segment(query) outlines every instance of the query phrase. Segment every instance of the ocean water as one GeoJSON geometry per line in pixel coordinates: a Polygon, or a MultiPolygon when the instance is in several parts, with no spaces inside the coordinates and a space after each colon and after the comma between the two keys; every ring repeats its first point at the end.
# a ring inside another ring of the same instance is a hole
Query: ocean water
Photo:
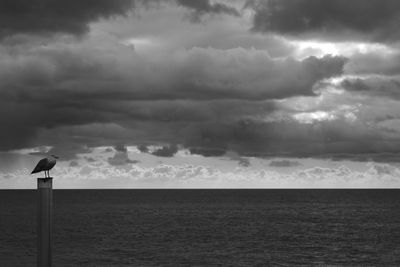
{"type": "MultiPolygon", "coordinates": [[[[307,265],[362,266],[370,265],[400,266],[400,190],[54,190],[54,266],[264,266],[268,265],[281,266],[307,265]]],[[[36,266],[36,192],[32,190],[0,190],[0,266],[36,266]]]]}

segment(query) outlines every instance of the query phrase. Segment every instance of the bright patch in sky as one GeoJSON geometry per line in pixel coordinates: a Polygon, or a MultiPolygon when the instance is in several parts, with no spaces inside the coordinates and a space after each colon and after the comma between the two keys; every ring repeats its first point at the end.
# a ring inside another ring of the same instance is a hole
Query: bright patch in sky
{"type": "Polygon", "coordinates": [[[130,46],[134,49],[140,52],[141,51],[148,49],[155,48],[156,45],[157,47],[157,43],[153,40],[148,38],[131,38],[124,41],[122,41],[122,44],[129,46],[130,46]]]}
{"type": "Polygon", "coordinates": [[[305,58],[311,56],[322,57],[326,55],[339,56],[351,56],[355,54],[362,54],[377,53],[383,56],[387,56],[391,54],[395,53],[395,50],[385,45],[377,43],[369,43],[347,42],[336,42],[310,41],[300,41],[297,40],[293,41],[287,41],[295,47],[295,58],[305,58]]]}
{"type": "Polygon", "coordinates": [[[325,111],[314,111],[316,112],[311,112],[299,113],[292,116],[301,123],[310,124],[316,121],[328,121],[336,119],[336,117],[335,115],[325,111]]]}

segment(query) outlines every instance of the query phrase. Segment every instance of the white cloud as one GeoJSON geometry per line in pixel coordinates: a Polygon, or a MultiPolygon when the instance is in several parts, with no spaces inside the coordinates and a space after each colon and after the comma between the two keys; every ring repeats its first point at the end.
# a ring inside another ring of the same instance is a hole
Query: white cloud
{"type": "MultiPolygon", "coordinates": [[[[67,162],[58,164],[51,173],[54,178],[54,188],[163,188],[167,187],[172,188],[343,188],[367,188],[400,187],[400,169],[394,165],[375,163],[367,163],[364,170],[358,170],[343,164],[336,167],[310,167],[310,164],[298,164],[287,172],[281,172],[275,168],[268,168],[266,162],[258,167],[245,167],[235,166],[232,162],[232,167],[223,169],[218,166],[183,163],[164,163],[153,165],[130,164],[120,165],[109,165],[106,158],[99,158],[93,162],[88,162],[83,159],[78,160],[79,164],[72,166],[67,162]]],[[[0,173],[0,188],[35,188],[35,180],[25,168],[17,171],[0,173]]]]}
{"type": "Polygon", "coordinates": [[[306,40],[291,40],[287,42],[292,45],[294,48],[293,56],[300,59],[311,56],[322,57],[326,55],[339,55],[347,57],[351,57],[355,55],[359,56],[364,55],[377,54],[383,57],[387,57],[392,55],[397,51],[390,46],[383,44],[379,43],[347,42],[333,42],[306,40]]]}

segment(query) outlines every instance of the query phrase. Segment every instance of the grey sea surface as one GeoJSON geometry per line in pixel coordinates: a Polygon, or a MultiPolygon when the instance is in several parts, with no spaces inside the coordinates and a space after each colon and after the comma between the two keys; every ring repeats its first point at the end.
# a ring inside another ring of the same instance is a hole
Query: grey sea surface
{"type": "MultiPolygon", "coordinates": [[[[325,265],[344,266],[400,266],[400,190],[249,190],[209,189],[189,190],[162,189],[152,190],[54,190],[54,266],[266,266],[325,265]]],[[[0,266],[36,266],[36,190],[0,190],[0,266]]]]}

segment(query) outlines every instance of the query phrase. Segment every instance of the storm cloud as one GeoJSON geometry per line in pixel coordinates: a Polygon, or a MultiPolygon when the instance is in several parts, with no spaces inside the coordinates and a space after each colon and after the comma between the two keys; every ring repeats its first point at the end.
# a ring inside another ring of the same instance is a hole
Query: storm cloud
{"type": "Polygon", "coordinates": [[[400,77],[391,77],[391,78],[376,76],[371,77],[361,78],[356,78],[352,79],[350,78],[346,79],[341,82],[341,86],[346,90],[360,94],[368,95],[376,97],[383,97],[393,99],[400,99],[400,77]]]}
{"type": "Polygon", "coordinates": [[[186,7],[193,10],[192,16],[192,20],[195,21],[199,21],[202,15],[207,14],[225,14],[229,15],[238,16],[240,15],[239,11],[235,9],[235,8],[222,3],[211,3],[210,0],[177,0],[178,4],[186,7]]]}
{"type": "Polygon", "coordinates": [[[170,144],[172,145],[163,146],[162,148],[157,149],[150,154],[160,157],[173,157],[178,151],[178,146],[174,144],[170,144]]]}
{"type": "Polygon", "coordinates": [[[109,18],[113,16],[126,14],[134,4],[134,0],[85,0],[74,2],[59,0],[34,0],[30,1],[18,0],[5,0],[0,2],[0,24],[2,25],[0,31],[0,37],[20,33],[33,33],[37,34],[60,33],[67,33],[77,35],[81,35],[85,33],[89,30],[88,24],[101,18],[109,18]]]}
{"type": "Polygon", "coordinates": [[[191,14],[192,21],[196,22],[200,21],[201,17],[206,14],[226,14],[236,16],[241,15],[235,8],[222,3],[212,3],[208,0],[195,1],[189,0],[168,0],[164,1],[158,0],[82,0],[78,2],[72,2],[60,0],[34,0],[30,1],[18,0],[5,0],[0,2],[0,23],[2,26],[0,30],[0,38],[18,34],[29,34],[48,35],[60,33],[81,36],[89,32],[91,23],[101,20],[105,20],[128,15],[128,13],[137,7],[155,8],[159,3],[182,6],[193,12],[191,14]]]}
{"type": "Polygon", "coordinates": [[[270,162],[269,166],[274,167],[283,167],[281,168],[290,167],[295,167],[301,165],[298,161],[286,160],[274,160],[270,162]]]}
{"type": "Polygon", "coordinates": [[[0,136],[0,150],[11,150],[39,146],[52,146],[53,153],[60,153],[66,159],[74,159],[95,147],[119,144],[105,160],[113,166],[131,165],[136,162],[128,158],[127,146],[137,146],[141,152],[167,158],[179,157],[179,150],[203,156],[198,158],[227,157],[237,161],[241,167],[253,167],[249,159],[253,157],[268,158],[274,157],[350,159],[378,158],[395,160],[399,151],[400,113],[398,109],[399,81],[398,47],[388,42],[397,38],[392,26],[398,10],[397,2],[391,1],[350,2],[332,1],[323,4],[316,1],[253,1],[247,5],[255,10],[253,31],[249,31],[248,13],[243,19],[237,10],[237,2],[230,4],[226,1],[157,1],[158,7],[140,10],[141,14],[129,13],[142,1],[84,1],[79,5],[36,0],[28,6],[25,2],[2,2],[0,11],[3,37],[0,47],[0,122],[3,127],[0,136]],[[383,41],[380,45],[352,44],[358,49],[346,50],[347,43],[337,47],[332,43],[314,42],[316,49],[321,48],[316,56],[306,42],[300,47],[299,42],[308,38],[314,39],[383,41]],[[210,13],[202,23],[193,23],[181,18],[190,13],[199,18],[210,13]],[[279,46],[285,47],[278,53],[269,53],[279,46]],[[310,49],[299,56],[296,51],[310,49]],[[155,20],[165,26],[150,23],[155,20]]]}
{"type": "Polygon", "coordinates": [[[260,32],[270,32],[297,37],[301,36],[319,39],[339,39],[343,40],[360,39],[378,41],[389,41],[398,40],[400,36],[395,28],[398,28],[398,18],[400,14],[400,2],[396,0],[354,0],[350,1],[342,0],[329,1],[309,0],[276,0],[260,1],[257,0],[253,1],[248,1],[247,6],[253,7],[256,13],[253,22],[253,30],[260,32]]]}
{"type": "Polygon", "coordinates": [[[123,145],[121,144],[117,144],[119,145],[114,146],[115,152],[114,156],[107,159],[107,161],[110,165],[117,166],[122,166],[128,164],[135,164],[139,162],[140,161],[135,160],[131,160],[128,156],[128,152],[127,148],[123,145]]]}
{"type": "MultiPolygon", "coordinates": [[[[188,132],[200,128],[212,121],[219,120],[227,123],[243,118],[256,116],[260,112],[268,113],[274,108],[271,100],[302,95],[317,95],[313,88],[320,80],[341,75],[346,58],[327,56],[322,58],[310,57],[303,60],[285,59],[274,59],[262,51],[238,49],[225,50],[196,48],[180,51],[171,55],[160,55],[155,65],[152,58],[145,59],[126,46],[103,40],[102,46],[96,46],[95,40],[88,39],[79,43],[64,44],[60,41],[47,46],[39,46],[32,44],[5,45],[1,47],[0,88],[2,95],[0,110],[2,114],[10,114],[0,118],[3,125],[21,125],[17,127],[6,127],[2,134],[6,136],[0,144],[1,149],[12,149],[35,145],[35,137],[41,132],[57,128],[80,126],[82,132],[90,131],[85,125],[116,124],[120,129],[108,131],[106,125],[100,131],[107,140],[113,136],[128,138],[130,131],[139,125],[144,125],[142,130],[135,130],[135,137],[146,136],[156,143],[169,143],[172,135],[177,144],[190,143],[191,137],[183,139],[174,133],[178,130],[188,132]],[[166,131],[158,131],[162,126],[166,131]],[[10,110],[20,110],[16,113],[10,110]]],[[[90,138],[77,134],[81,137],[69,141],[90,145],[103,144],[95,134],[90,134],[90,138]]],[[[50,136],[48,141],[58,137],[50,136]]]]}
{"type": "MultiPolygon", "coordinates": [[[[385,141],[385,135],[378,129],[374,130],[359,122],[352,122],[337,118],[336,120],[310,123],[301,123],[294,121],[288,121],[264,122],[252,120],[244,121],[228,124],[205,125],[195,130],[198,134],[193,136],[186,145],[189,147],[199,147],[220,148],[221,154],[223,149],[235,151],[240,155],[244,156],[261,157],[295,157],[299,158],[308,157],[320,157],[326,155],[349,153],[352,154],[364,154],[376,152],[390,152],[394,153],[400,149],[398,145],[393,144],[389,141],[385,141]]],[[[201,154],[209,151],[191,149],[192,153],[201,154]]]]}

